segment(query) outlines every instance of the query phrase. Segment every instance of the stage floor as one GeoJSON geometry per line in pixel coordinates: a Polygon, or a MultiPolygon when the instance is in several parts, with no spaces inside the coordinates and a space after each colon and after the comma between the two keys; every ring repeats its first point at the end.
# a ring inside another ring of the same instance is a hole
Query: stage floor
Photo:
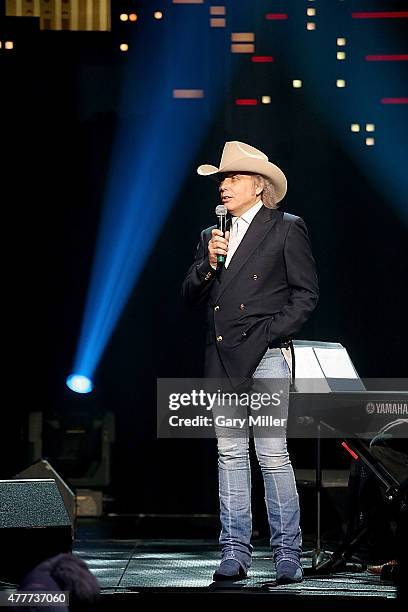
{"type": "MultiPolygon", "coordinates": [[[[224,596],[228,593],[242,596],[257,595],[282,598],[303,601],[307,598],[309,603],[321,601],[344,604],[346,600],[369,605],[377,603],[397,605],[396,587],[367,572],[357,573],[340,573],[326,577],[308,577],[299,585],[277,586],[271,553],[267,546],[254,546],[253,562],[248,579],[234,583],[212,583],[212,574],[218,565],[219,549],[216,540],[140,539],[135,540],[77,540],[73,551],[83,558],[100,583],[103,599],[110,595],[109,599],[112,603],[112,596],[120,596],[117,601],[124,601],[124,594],[154,595],[201,595],[213,595],[217,593],[224,596]]],[[[303,559],[304,567],[311,567],[311,558],[306,555],[303,559]]]]}

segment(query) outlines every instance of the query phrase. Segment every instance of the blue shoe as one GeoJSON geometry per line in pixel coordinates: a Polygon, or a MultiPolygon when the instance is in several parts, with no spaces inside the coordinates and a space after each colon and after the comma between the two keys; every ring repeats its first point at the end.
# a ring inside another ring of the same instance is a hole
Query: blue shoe
{"type": "Polygon", "coordinates": [[[277,584],[287,584],[298,583],[302,582],[303,578],[303,572],[302,568],[298,566],[295,562],[288,560],[283,560],[276,565],[277,578],[277,584]]]}
{"type": "Polygon", "coordinates": [[[213,577],[213,581],[234,581],[241,580],[247,578],[246,573],[242,567],[238,562],[233,559],[227,559],[222,561],[218,569],[214,572],[213,577]]]}

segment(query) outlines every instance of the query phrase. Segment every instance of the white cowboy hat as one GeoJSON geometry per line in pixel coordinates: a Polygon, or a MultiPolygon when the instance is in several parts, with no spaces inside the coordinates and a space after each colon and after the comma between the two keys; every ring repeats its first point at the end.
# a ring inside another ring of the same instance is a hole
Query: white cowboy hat
{"type": "Polygon", "coordinates": [[[274,185],[277,197],[277,202],[281,201],[285,195],[287,190],[287,180],[284,174],[280,168],[274,164],[268,161],[268,157],[263,153],[257,149],[247,144],[237,141],[231,141],[225,143],[219,167],[207,164],[201,165],[197,168],[197,174],[204,176],[210,176],[216,174],[236,171],[249,172],[262,175],[270,179],[274,185]]]}

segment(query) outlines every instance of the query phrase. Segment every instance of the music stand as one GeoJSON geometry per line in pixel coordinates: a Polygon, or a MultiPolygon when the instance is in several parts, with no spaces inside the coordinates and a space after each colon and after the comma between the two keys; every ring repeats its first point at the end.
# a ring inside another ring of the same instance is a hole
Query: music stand
{"type": "MultiPolygon", "coordinates": [[[[295,372],[295,378],[292,385],[293,393],[327,393],[339,391],[364,391],[365,387],[358,375],[356,370],[346,350],[340,343],[334,342],[306,341],[296,340],[293,343],[295,363],[289,364],[295,372]]],[[[323,488],[321,456],[321,422],[317,423],[315,484],[316,494],[316,539],[314,549],[305,555],[312,557],[312,568],[316,568],[331,557],[331,552],[322,550],[321,533],[321,497],[323,488]]]]}

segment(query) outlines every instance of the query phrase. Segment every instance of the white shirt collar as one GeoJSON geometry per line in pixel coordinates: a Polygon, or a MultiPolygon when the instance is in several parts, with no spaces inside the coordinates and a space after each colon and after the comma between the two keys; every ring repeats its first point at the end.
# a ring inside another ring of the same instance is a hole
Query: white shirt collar
{"type": "Polygon", "coordinates": [[[249,225],[252,221],[255,216],[259,211],[262,207],[263,203],[261,199],[257,204],[254,205],[249,209],[240,217],[232,217],[231,223],[234,225],[238,218],[243,220],[249,225]]]}

